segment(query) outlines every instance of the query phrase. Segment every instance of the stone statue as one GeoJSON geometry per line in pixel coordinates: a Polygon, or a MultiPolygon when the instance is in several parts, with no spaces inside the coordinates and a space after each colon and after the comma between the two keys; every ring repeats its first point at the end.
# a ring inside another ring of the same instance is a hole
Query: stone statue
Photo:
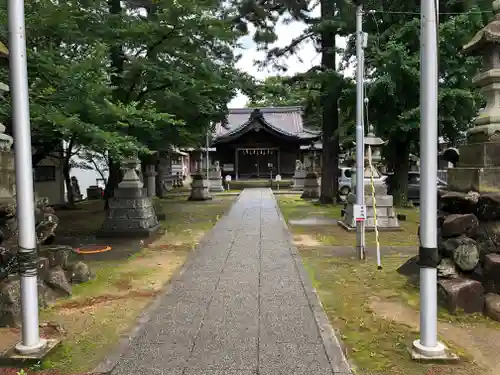
{"type": "Polygon", "coordinates": [[[304,166],[300,160],[296,160],[296,165],[295,170],[298,171],[302,171],[304,170],[304,166]]]}
{"type": "Polygon", "coordinates": [[[80,201],[82,200],[82,196],[79,185],[78,179],[74,176],[72,176],[71,179],[71,184],[73,195],[74,200],[76,201],[80,201]]]}
{"type": "Polygon", "coordinates": [[[219,170],[220,172],[220,163],[219,161],[215,161],[214,164],[214,170],[218,172],[219,170]]]}

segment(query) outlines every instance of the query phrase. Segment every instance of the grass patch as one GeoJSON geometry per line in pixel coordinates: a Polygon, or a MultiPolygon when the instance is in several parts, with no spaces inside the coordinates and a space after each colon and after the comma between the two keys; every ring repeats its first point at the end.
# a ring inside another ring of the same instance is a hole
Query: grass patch
{"type": "MultiPolygon", "coordinates": [[[[301,199],[298,195],[279,195],[277,198],[281,210],[287,222],[293,220],[302,219],[313,216],[322,216],[339,220],[341,217],[341,211],[344,206],[343,204],[327,205],[321,205],[311,201],[301,199]]],[[[415,208],[398,208],[396,213],[405,214],[407,217],[406,221],[400,221],[401,231],[385,232],[379,232],[380,242],[382,246],[418,246],[418,240],[419,210],[415,208]]],[[[333,246],[354,246],[356,236],[354,232],[348,232],[338,225],[315,226],[290,225],[291,229],[294,234],[311,236],[317,241],[323,244],[333,246]]],[[[375,246],[376,244],[374,232],[366,232],[366,246],[375,246]]]]}
{"type": "MultiPolygon", "coordinates": [[[[440,318],[443,323],[439,325],[443,340],[466,359],[455,365],[424,364],[411,361],[407,349],[418,335],[418,295],[416,290],[408,284],[405,278],[396,273],[396,269],[407,260],[405,256],[393,255],[384,257],[384,270],[378,270],[372,262],[361,262],[353,258],[344,258],[318,257],[314,251],[301,249],[302,258],[315,287],[318,292],[326,312],[332,324],[339,330],[348,350],[348,356],[353,360],[362,375],[377,372],[396,375],[420,375],[427,374],[456,375],[474,375],[485,374],[484,370],[470,360],[466,351],[456,345],[457,341],[467,347],[470,343],[457,338],[459,334],[445,322],[449,321],[449,316],[441,310],[440,318]]],[[[462,319],[463,330],[477,328],[491,329],[483,317],[480,322],[476,316],[469,319],[462,319]]]]}
{"type": "MultiPolygon", "coordinates": [[[[157,209],[166,214],[166,220],[160,222],[166,233],[148,247],[125,260],[117,261],[93,261],[90,266],[96,271],[96,279],[73,287],[73,294],[70,298],[58,300],[53,306],[41,312],[41,321],[52,322],[64,328],[61,346],[40,365],[45,369],[55,369],[68,374],[85,372],[93,369],[117,342],[120,336],[130,328],[139,314],[162,289],[172,276],[185,261],[189,252],[228,210],[237,197],[216,197],[212,201],[200,202],[188,202],[186,198],[182,198],[156,201],[157,209]]],[[[103,202],[82,202],[74,211],[61,211],[63,230],[71,232],[74,226],[85,224],[85,231],[98,229],[102,223],[93,216],[98,212],[103,213],[103,202]]]]}

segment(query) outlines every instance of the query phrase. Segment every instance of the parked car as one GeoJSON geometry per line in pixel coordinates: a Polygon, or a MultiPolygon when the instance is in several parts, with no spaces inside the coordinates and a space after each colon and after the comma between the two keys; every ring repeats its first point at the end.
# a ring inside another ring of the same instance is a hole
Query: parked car
{"type": "Polygon", "coordinates": [[[338,181],[339,187],[338,186],[339,195],[343,196],[347,196],[350,193],[352,184],[352,172],[350,167],[339,167],[338,177],[338,181]]]}
{"type": "MultiPolygon", "coordinates": [[[[420,200],[420,172],[416,171],[410,171],[408,174],[408,200],[413,202],[415,204],[419,204],[420,200]]],[[[388,189],[388,193],[391,194],[393,193],[395,187],[394,184],[394,175],[389,173],[386,180],[386,184],[388,189]]],[[[440,178],[436,177],[436,181],[438,189],[447,188],[447,183],[440,178]]]]}
{"type": "MultiPolygon", "coordinates": [[[[351,191],[352,187],[352,171],[350,167],[339,167],[339,171],[338,175],[339,175],[338,181],[339,187],[339,195],[344,197],[348,195],[351,191]]],[[[365,178],[365,185],[370,184],[370,178],[365,178]]],[[[380,178],[382,181],[386,179],[386,175],[382,175],[380,178]]],[[[375,178],[379,180],[379,177],[375,178]]]]}

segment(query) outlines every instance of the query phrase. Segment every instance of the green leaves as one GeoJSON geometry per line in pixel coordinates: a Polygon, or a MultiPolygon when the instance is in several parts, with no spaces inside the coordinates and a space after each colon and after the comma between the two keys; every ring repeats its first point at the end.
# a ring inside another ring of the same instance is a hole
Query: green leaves
{"type": "MultiPolygon", "coordinates": [[[[157,0],[141,11],[119,1],[75,0],[59,4],[49,0],[26,3],[26,25],[33,142],[35,148],[46,149],[46,145],[58,144],[62,140],[72,140],[72,144],[84,147],[90,151],[108,151],[113,157],[134,151],[147,152],[153,149],[167,149],[171,145],[195,143],[209,124],[224,118],[227,104],[239,89],[248,87],[252,82],[235,68],[237,58],[232,51],[241,33],[234,26],[235,8],[216,0],[157,0]]],[[[0,100],[0,114],[4,123],[10,123],[10,102],[0,100]]],[[[7,11],[5,3],[0,9],[0,20],[7,26],[7,11]]],[[[0,80],[7,80],[8,68],[0,68],[0,80]]],[[[7,42],[7,28],[0,29],[0,39],[7,42]]]]}

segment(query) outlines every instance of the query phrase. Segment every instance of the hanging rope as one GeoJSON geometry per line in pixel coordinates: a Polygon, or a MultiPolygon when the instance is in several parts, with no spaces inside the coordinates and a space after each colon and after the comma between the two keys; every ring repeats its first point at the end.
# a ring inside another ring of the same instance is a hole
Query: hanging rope
{"type": "Polygon", "coordinates": [[[372,163],[372,155],[371,146],[368,146],[368,159],[370,170],[370,178],[372,194],[373,207],[374,225],[376,245],[377,265],[377,269],[382,269],[381,261],[380,248],[379,236],[377,220],[376,201],[375,193],[374,176],[374,169],[372,163]]]}

